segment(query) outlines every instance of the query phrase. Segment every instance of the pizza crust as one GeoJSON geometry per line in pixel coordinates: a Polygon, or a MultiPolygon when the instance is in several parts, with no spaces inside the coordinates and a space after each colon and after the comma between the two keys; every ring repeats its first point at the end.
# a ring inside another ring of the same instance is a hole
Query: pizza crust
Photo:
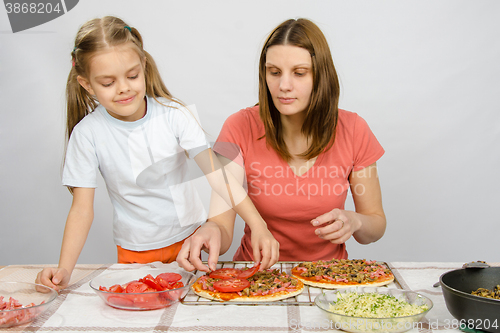
{"type": "Polygon", "coordinates": [[[246,296],[241,296],[234,292],[230,293],[224,293],[215,291],[205,290],[202,289],[202,285],[198,282],[199,278],[192,287],[193,292],[199,296],[212,300],[218,301],[241,302],[266,302],[277,301],[292,297],[299,295],[303,291],[304,287],[304,283],[299,279],[295,277],[290,277],[297,280],[297,284],[296,286],[297,290],[293,291],[280,291],[280,292],[268,295],[246,296]]]}

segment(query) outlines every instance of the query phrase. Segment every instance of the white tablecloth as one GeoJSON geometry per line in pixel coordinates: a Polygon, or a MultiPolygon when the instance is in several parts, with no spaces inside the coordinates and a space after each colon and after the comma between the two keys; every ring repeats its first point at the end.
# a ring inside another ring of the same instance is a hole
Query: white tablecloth
{"type": "MultiPolygon", "coordinates": [[[[34,332],[38,331],[79,332],[157,332],[161,331],[176,332],[214,332],[218,331],[231,332],[322,332],[334,329],[333,324],[329,322],[318,308],[309,305],[261,306],[237,305],[206,305],[190,304],[188,296],[185,304],[180,303],[168,308],[150,311],[127,311],[115,309],[108,306],[93,292],[88,283],[91,279],[107,270],[116,270],[142,267],[116,264],[114,265],[78,265],[72,276],[71,285],[61,293],[47,313],[28,325],[6,329],[4,331],[21,331],[34,332]]],[[[432,299],[434,307],[418,327],[414,328],[408,332],[458,331],[453,324],[454,320],[446,308],[440,287],[434,289],[433,284],[439,280],[440,275],[450,270],[462,267],[462,263],[424,262],[394,262],[389,264],[402,288],[419,292],[432,299]]],[[[23,266],[11,265],[0,270],[0,281],[18,281],[33,282],[38,272],[44,267],[43,265],[23,266]]],[[[394,283],[388,287],[399,288],[394,283]]],[[[158,265],[154,263],[146,266],[158,265]]]]}

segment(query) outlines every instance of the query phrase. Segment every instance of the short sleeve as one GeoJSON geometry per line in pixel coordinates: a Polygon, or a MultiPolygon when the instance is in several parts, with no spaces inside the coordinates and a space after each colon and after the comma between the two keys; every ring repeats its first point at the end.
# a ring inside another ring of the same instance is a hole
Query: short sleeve
{"type": "Polygon", "coordinates": [[[190,158],[194,158],[197,154],[211,147],[207,140],[196,113],[196,108],[193,106],[187,108],[180,106],[177,108],[172,108],[169,117],[169,121],[172,125],[172,129],[177,139],[179,144],[188,154],[190,158]]]}
{"type": "Polygon", "coordinates": [[[383,148],[369,127],[366,121],[357,115],[355,122],[353,144],[354,152],[354,171],[359,171],[369,166],[377,161],[385,152],[383,148]]]}
{"type": "Polygon", "coordinates": [[[63,185],[70,187],[75,187],[96,188],[97,186],[98,161],[92,137],[89,133],[84,133],[76,126],[72,133],[67,147],[62,180],[63,185]]]}
{"type": "Polygon", "coordinates": [[[244,109],[228,117],[225,122],[214,146],[214,151],[230,160],[235,162],[244,167],[244,156],[249,140],[249,125],[247,116],[243,113],[244,109]]]}

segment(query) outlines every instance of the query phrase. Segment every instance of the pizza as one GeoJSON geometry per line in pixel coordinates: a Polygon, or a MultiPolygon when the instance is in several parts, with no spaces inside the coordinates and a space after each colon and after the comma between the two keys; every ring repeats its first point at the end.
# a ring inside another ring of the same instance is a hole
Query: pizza
{"type": "Polygon", "coordinates": [[[370,261],[363,259],[356,259],[352,260],[344,259],[334,259],[328,261],[318,260],[320,261],[304,262],[294,267],[291,271],[292,275],[304,283],[311,286],[329,289],[334,289],[361,286],[381,286],[389,284],[394,280],[394,276],[389,268],[375,261],[370,261]]]}
{"type": "Polygon", "coordinates": [[[269,269],[258,272],[259,266],[247,269],[222,268],[199,277],[192,287],[193,292],[202,297],[212,300],[221,301],[244,302],[264,302],[277,301],[298,295],[303,291],[304,285],[300,280],[277,269],[269,269]]]}

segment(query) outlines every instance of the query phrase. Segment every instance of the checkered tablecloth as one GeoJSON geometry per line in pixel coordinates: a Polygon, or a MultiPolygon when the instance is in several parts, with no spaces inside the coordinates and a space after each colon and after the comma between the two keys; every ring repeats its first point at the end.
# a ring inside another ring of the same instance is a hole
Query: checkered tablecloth
{"type": "MultiPolygon", "coordinates": [[[[70,286],[62,291],[48,312],[27,325],[4,329],[0,331],[11,331],[42,332],[47,331],[72,332],[198,332],[325,332],[333,328],[320,310],[313,305],[302,304],[298,306],[294,300],[288,304],[260,306],[252,305],[244,305],[198,304],[191,294],[186,297],[185,304],[181,303],[162,309],[150,311],[124,311],[107,306],[89,287],[90,280],[106,271],[155,267],[164,265],[158,262],[147,265],[77,265],[71,279],[70,286]]],[[[462,267],[462,263],[417,262],[394,262],[389,264],[397,280],[397,284],[393,283],[388,287],[408,289],[419,292],[432,299],[434,306],[422,323],[421,327],[413,329],[409,332],[459,331],[446,326],[453,319],[446,308],[440,287],[436,288],[432,285],[439,280],[440,275],[450,270],[462,267]]],[[[46,265],[11,265],[0,270],[0,281],[15,281],[34,282],[36,275],[46,265]]],[[[297,299],[306,303],[322,291],[312,287],[308,295],[303,295],[297,299]]],[[[291,269],[291,264],[279,266],[286,270],[291,269]]]]}

